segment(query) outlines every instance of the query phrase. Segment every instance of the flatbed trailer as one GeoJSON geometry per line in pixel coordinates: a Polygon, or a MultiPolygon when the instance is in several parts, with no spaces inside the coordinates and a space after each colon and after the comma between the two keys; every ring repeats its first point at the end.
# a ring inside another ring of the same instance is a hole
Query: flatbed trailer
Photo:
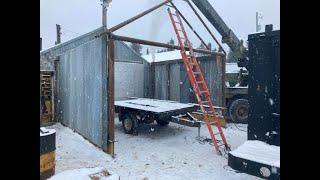
{"type": "Polygon", "coordinates": [[[148,124],[154,123],[155,120],[159,126],[166,126],[171,122],[192,127],[198,127],[200,131],[202,121],[198,120],[191,115],[191,113],[197,111],[198,107],[197,104],[187,103],[181,103],[174,101],[153,99],[143,98],[134,98],[134,99],[115,101],[115,110],[119,115],[119,121],[122,122],[123,128],[125,133],[132,134],[137,134],[137,129],[138,125],[143,123],[148,124]]]}

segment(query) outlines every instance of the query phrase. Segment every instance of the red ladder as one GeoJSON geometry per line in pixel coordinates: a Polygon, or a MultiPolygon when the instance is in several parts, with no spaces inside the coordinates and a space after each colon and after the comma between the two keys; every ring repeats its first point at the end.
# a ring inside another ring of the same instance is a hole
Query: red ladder
{"type": "Polygon", "coordinates": [[[227,143],[226,139],[222,130],[221,125],[220,119],[217,118],[216,113],[213,107],[211,100],[209,91],[206,83],[198,63],[193,51],[190,41],[189,41],[179,14],[176,10],[174,15],[171,11],[168,7],[168,12],[175,32],[177,36],[178,41],[181,48],[180,52],[181,52],[183,62],[187,71],[189,79],[192,85],[198,102],[202,112],[204,116],[204,120],[210,134],[212,142],[217,152],[221,154],[219,147],[224,146],[228,152],[230,148],[227,143]],[[216,126],[219,132],[214,134],[208,117],[210,113],[213,117],[214,121],[213,122],[216,126]],[[220,135],[222,142],[217,140],[216,135],[220,135]],[[187,48],[189,48],[189,55],[186,54],[185,43],[187,48]],[[206,108],[210,108],[207,111],[206,108]],[[174,16],[177,18],[175,20],[174,16]],[[204,107],[208,105],[209,107],[204,107]]]}

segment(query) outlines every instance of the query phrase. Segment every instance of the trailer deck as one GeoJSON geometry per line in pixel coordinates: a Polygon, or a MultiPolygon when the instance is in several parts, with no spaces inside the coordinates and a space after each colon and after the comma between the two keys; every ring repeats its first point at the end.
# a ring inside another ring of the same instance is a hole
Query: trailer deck
{"type": "Polygon", "coordinates": [[[123,124],[123,128],[126,133],[131,134],[136,134],[138,125],[143,123],[150,124],[156,121],[158,125],[163,126],[167,125],[171,122],[192,127],[196,127],[200,128],[202,122],[192,117],[191,113],[197,110],[198,108],[197,104],[187,103],[181,103],[174,101],[153,99],[143,98],[136,98],[134,99],[115,101],[115,109],[118,114],[119,112],[119,119],[123,124]]]}
{"type": "Polygon", "coordinates": [[[175,101],[161,100],[156,99],[140,98],[136,98],[138,99],[123,100],[119,101],[115,101],[115,106],[129,108],[146,111],[157,113],[163,113],[173,111],[177,111],[185,109],[189,109],[191,108],[193,109],[196,105],[197,104],[187,103],[189,104],[184,103],[180,103],[175,101]]]}

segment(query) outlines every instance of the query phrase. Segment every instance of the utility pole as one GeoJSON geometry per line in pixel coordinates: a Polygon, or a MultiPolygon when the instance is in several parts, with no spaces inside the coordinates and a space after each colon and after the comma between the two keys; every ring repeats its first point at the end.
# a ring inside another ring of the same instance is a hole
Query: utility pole
{"type": "Polygon", "coordinates": [[[57,39],[55,43],[55,45],[62,43],[61,42],[61,26],[58,24],[56,24],[56,27],[57,39]]]}
{"type": "Polygon", "coordinates": [[[42,38],[40,36],[40,52],[42,49],[42,38]]]}

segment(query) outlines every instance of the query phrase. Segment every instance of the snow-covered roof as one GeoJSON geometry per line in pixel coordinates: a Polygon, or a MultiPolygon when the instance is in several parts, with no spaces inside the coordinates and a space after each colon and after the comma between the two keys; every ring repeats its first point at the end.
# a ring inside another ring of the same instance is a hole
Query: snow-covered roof
{"type": "MultiPolygon", "coordinates": [[[[161,62],[166,61],[177,60],[182,59],[180,52],[180,50],[175,50],[171,51],[158,53],[154,53],[154,59],[153,61],[153,57],[152,53],[151,53],[147,55],[140,56],[150,63],[153,62],[161,62]]],[[[238,63],[226,63],[226,73],[237,73],[239,72],[241,68],[236,64],[238,63]]],[[[206,56],[198,53],[196,53],[197,58],[198,57],[203,56],[206,56]]],[[[187,53],[188,55],[188,52],[187,53]]]]}
{"type": "Polygon", "coordinates": [[[153,62],[153,57],[152,53],[151,53],[147,55],[143,55],[141,56],[149,62],[149,63],[154,62],[159,62],[163,61],[174,60],[181,59],[181,57],[180,50],[175,50],[173,51],[164,52],[158,53],[154,53],[154,60],[153,62]]]}
{"type": "MultiPolygon", "coordinates": [[[[182,59],[181,55],[180,50],[172,50],[174,51],[170,51],[158,53],[154,53],[154,61],[153,61],[153,57],[152,53],[151,53],[147,55],[142,55],[142,59],[143,58],[150,63],[152,62],[161,62],[165,61],[178,60],[182,59]]],[[[206,56],[208,55],[197,53],[195,53],[196,57],[206,56]]],[[[187,53],[188,54],[189,54],[188,50],[187,53]]]]}
{"type": "Polygon", "coordinates": [[[241,68],[236,64],[238,63],[226,63],[226,73],[238,73],[239,72],[241,68]]]}

